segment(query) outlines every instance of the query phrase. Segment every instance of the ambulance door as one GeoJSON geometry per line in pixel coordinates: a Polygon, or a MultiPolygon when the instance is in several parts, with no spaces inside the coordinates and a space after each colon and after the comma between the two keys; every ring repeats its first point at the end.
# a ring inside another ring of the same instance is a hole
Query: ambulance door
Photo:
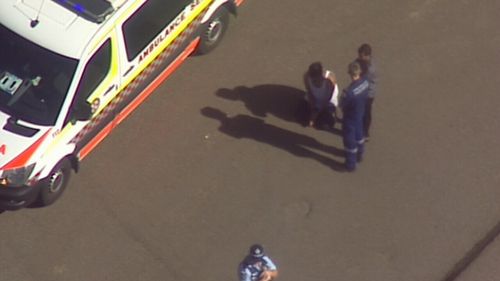
{"type": "Polygon", "coordinates": [[[109,109],[113,99],[117,96],[120,85],[120,79],[118,65],[118,57],[116,36],[114,31],[102,37],[102,40],[98,40],[90,50],[86,54],[87,61],[83,62],[84,66],[68,113],[62,133],[67,136],[69,135],[72,142],[76,143],[78,151],[93,141],[97,135],[104,137],[112,129],[110,125],[114,117],[109,109]]]}
{"type": "Polygon", "coordinates": [[[119,62],[118,50],[116,37],[114,31],[106,36],[90,55],[90,59],[87,63],[81,79],[76,94],[77,99],[87,101],[92,107],[93,116],[101,115],[118,93],[120,87],[119,62]]]}

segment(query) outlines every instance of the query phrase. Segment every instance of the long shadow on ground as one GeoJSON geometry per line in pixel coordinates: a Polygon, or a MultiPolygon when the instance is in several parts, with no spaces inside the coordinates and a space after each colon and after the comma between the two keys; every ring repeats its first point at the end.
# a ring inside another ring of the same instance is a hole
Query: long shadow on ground
{"type": "Polygon", "coordinates": [[[260,85],[251,88],[242,86],[231,89],[219,89],[216,93],[217,96],[230,100],[243,102],[246,107],[254,116],[265,117],[269,114],[273,115],[281,119],[291,122],[297,122],[302,124],[302,120],[307,118],[303,115],[306,112],[297,112],[305,98],[305,92],[299,89],[287,86],[279,85],[260,85]]]}
{"type": "Polygon", "coordinates": [[[344,171],[343,163],[339,162],[332,158],[324,155],[321,153],[329,154],[340,157],[344,156],[343,150],[323,144],[311,137],[300,134],[265,123],[262,119],[242,114],[232,117],[228,117],[225,113],[218,109],[210,107],[201,108],[201,113],[205,116],[219,121],[220,125],[219,130],[224,133],[235,138],[245,138],[268,144],[280,149],[284,150],[296,156],[310,158],[315,160],[337,171],[344,171]],[[323,152],[318,153],[314,151],[323,152]]]}
{"type": "MultiPolygon", "coordinates": [[[[245,106],[254,116],[265,117],[269,114],[286,121],[297,123],[303,126],[307,126],[308,120],[309,112],[305,97],[306,91],[288,86],[267,84],[269,85],[260,85],[253,87],[248,87],[242,86],[231,89],[224,88],[220,89],[216,92],[216,96],[229,100],[243,102],[245,106]]],[[[330,132],[340,136],[342,132],[338,129],[329,129],[330,132]]],[[[325,123],[325,120],[320,120],[320,123],[325,123]]]]}

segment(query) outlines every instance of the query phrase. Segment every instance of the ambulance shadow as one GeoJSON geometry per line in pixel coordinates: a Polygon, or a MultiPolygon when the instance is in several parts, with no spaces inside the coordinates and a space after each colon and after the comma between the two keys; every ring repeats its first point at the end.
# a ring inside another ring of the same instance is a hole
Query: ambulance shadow
{"type": "Polygon", "coordinates": [[[344,151],[335,147],[326,145],[319,142],[315,138],[300,134],[265,123],[262,119],[246,115],[237,115],[233,117],[229,117],[223,112],[218,109],[210,107],[201,108],[202,115],[220,121],[219,131],[235,138],[240,139],[246,138],[271,145],[275,147],[286,151],[296,156],[300,157],[311,158],[337,171],[344,171],[343,163],[323,154],[328,154],[340,157],[344,157],[344,151]],[[314,151],[324,152],[318,153],[314,151]]]}
{"type": "MultiPolygon", "coordinates": [[[[303,126],[307,126],[307,120],[309,115],[307,103],[305,99],[306,94],[303,90],[287,86],[279,85],[260,85],[251,88],[242,86],[231,89],[224,88],[220,89],[216,92],[216,96],[229,100],[243,102],[246,107],[254,116],[265,117],[269,114],[289,122],[297,123],[303,126]]],[[[332,131],[338,134],[340,131],[332,131]]]]}

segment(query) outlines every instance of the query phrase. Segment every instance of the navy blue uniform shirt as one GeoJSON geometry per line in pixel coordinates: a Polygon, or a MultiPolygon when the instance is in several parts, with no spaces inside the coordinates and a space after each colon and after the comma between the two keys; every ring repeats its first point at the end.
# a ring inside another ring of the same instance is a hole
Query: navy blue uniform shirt
{"type": "Polygon", "coordinates": [[[344,96],[341,102],[341,106],[343,110],[343,122],[352,123],[358,122],[362,122],[363,114],[364,116],[366,98],[368,94],[369,84],[368,80],[364,77],[352,82],[347,89],[344,90],[344,96]]]}

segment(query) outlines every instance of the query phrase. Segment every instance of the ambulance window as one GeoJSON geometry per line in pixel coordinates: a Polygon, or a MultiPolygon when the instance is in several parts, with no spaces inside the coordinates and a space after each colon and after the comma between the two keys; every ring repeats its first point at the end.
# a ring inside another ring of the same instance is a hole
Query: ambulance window
{"type": "Polygon", "coordinates": [[[70,110],[67,115],[65,120],[65,124],[69,122],[73,113],[73,111],[81,102],[86,101],[89,97],[106,77],[110,69],[111,61],[111,41],[109,38],[92,56],[85,67],[79,84],[77,88],[76,93],[71,105],[70,110]]]}
{"type": "Polygon", "coordinates": [[[149,0],[144,3],[142,7],[137,11],[123,24],[122,28],[126,46],[128,60],[131,61],[168,25],[174,20],[177,16],[191,1],[187,0],[149,0]]]}
{"type": "Polygon", "coordinates": [[[111,59],[111,40],[109,39],[96,51],[88,62],[85,68],[79,85],[77,89],[76,97],[81,100],[86,100],[104,79],[107,75],[110,69],[111,59]]]}

